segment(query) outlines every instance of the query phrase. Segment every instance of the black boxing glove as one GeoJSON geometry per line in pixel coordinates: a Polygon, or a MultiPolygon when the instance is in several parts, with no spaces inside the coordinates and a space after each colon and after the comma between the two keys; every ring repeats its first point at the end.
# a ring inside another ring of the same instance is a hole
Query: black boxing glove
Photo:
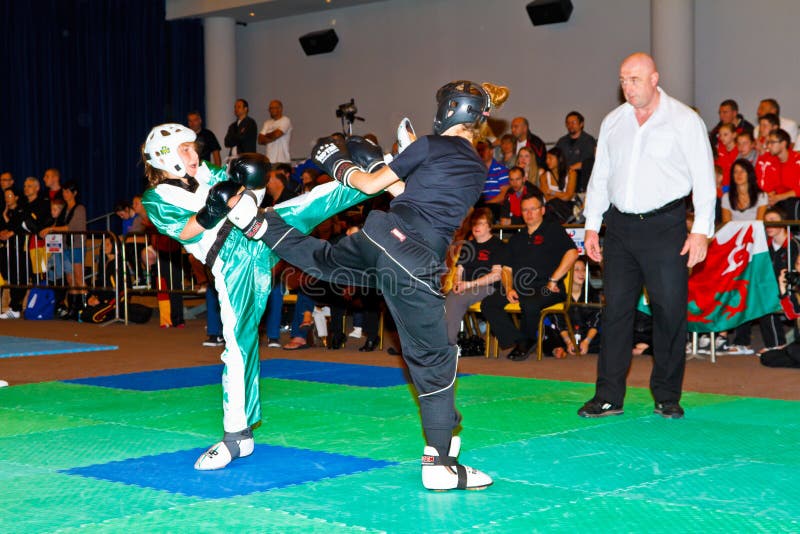
{"type": "Polygon", "coordinates": [[[205,206],[196,213],[196,220],[204,229],[210,229],[214,227],[223,219],[227,216],[231,209],[228,205],[228,201],[239,193],[242,185],[230,180],[226,180],[216,184],[210,189],[207,197],[205,206]]]}
{"type": "Polygon", "coordinates": [[[271,168],[269,159],[264,155],[257,153],[243,153],[236,159],[230,163],[227,172],[230,180],[244,186],[248,189],[261,189],[266,187],[267,175],[271,168]]]}
{"type": "Polygon", "coordinates": [[[335,180],[344,185],[350,188],[350,177],[355,172],[361,170],[351,159],[346,147],[339,146],[332,137],[327,137],[319,140],[312,151],[312,161],[322,169],[335,180]]]}
{"type": "Polygon", "coordinates": [[[360,136],[352,136],[347,139],[346,145],[352,160],[355,164],[364,169],[370,174],[385,166],[384,157],[381,147],[371,141],[360,136]]]}

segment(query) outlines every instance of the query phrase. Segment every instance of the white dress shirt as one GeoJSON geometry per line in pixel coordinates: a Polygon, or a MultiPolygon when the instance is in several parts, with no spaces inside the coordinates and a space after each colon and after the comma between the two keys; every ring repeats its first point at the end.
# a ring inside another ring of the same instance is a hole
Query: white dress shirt
{"type": "Polygon", "coordinates": [[[652,211],[691,193],[695,211],[695,218],[691,232],[712,236],[714,232],[714,223],[716,195],[713,158],[704,123],[695,111],[668,95],[659,86],[660,100],[657,108],[644,124],[638,125],[633,106],[628,103],[622,104],[607,115],[601,124],[594,167],[588,186],[584,214],[586,218],[585,229],[599,231],[603,214],[612,203],[620,212],[635,214],[652,211]]]}

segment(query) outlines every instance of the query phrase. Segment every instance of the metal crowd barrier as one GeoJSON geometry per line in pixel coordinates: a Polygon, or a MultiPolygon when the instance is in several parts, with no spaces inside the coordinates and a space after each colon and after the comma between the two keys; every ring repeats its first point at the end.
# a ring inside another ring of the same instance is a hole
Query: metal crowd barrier
{"type": "Polygon", "coordinates": [[[113,233],[104,231],[51,233],[43,238],[30,234],[18,234],[0,243],[0,274],[5,282],[0,287],[0,299],[4,290],[27,290],[38,287],[87,293],[102,291],[115,293],[115,316],[110,322],[123,321],[119,306],[119,289],[115,274],[119,271],[119,241],[113,233]]]}
{"type": "MultiPolygon", "coordinates": [[[[192,271],[191,261],[184,249],[180,247],[173,251],[158,251],[153,235],[145,233],[128,233],[120,238],[123,262],[126,278],[130,283],[130,287],[126,287],[126,294],[131,293],[176,292],[191,295],[197,295],[198,289],[192,271]]],[[[168,239],[159,234],[155,239],[168,239]]]]}

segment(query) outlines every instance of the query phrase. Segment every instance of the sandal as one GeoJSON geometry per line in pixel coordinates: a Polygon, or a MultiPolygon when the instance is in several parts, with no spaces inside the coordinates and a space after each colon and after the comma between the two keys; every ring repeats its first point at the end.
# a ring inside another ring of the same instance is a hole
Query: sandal
{"type": "Polygon", "coordinates": [[[304,338],[296,337],[291,339],[288,343],[283,346],[283,350],[301,350],[309,348],[307,341],[304,338]]]}

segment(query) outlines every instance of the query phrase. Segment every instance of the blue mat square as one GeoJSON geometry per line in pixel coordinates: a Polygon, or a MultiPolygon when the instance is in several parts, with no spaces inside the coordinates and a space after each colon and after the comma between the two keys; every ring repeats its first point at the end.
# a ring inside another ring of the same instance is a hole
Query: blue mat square
{"type": "MultiPolygon", "coordinates": [[[[261,361],[261,377],[287,379],[367,387],[390,387],[408,384],[403,369],[398,368],[350,364],[295,360],[274,359],[261,361]]],[[[219,384],[223,367],[221,364],[206,366],[164,370],[68,380],[66,382],[115,388],[148,391],[219,384]]]]}
{"type": "Polygon", "coordinates": [[[223,365],[219,364],[216,365],[170,369],[96,377],[66,380],[64,382],[113,388],[143,391],[153,391],[169,389],[202,386],[220,383],[223,365]]]}
{"type": "Polygon", "coordinates": [[[215,471],[196,471],[193,467],[195,461],[205,449],[194,449],[63,470],[63,473],[146,487],[203,498],[217,499],[243,495],[391,466],[397,463],[322,452],[269,445],[256,445],[254,453],[250,456],[238,459],[224,469],[215,471]]]}
{"type": "Polygon", "coordinates": [[[109,350],[117,350],[119,346],[94,344],[34,338],[29,338],[9,336],[0,336],[0,358],[47,355],[68,353],[98,351],[109,350]]]}

